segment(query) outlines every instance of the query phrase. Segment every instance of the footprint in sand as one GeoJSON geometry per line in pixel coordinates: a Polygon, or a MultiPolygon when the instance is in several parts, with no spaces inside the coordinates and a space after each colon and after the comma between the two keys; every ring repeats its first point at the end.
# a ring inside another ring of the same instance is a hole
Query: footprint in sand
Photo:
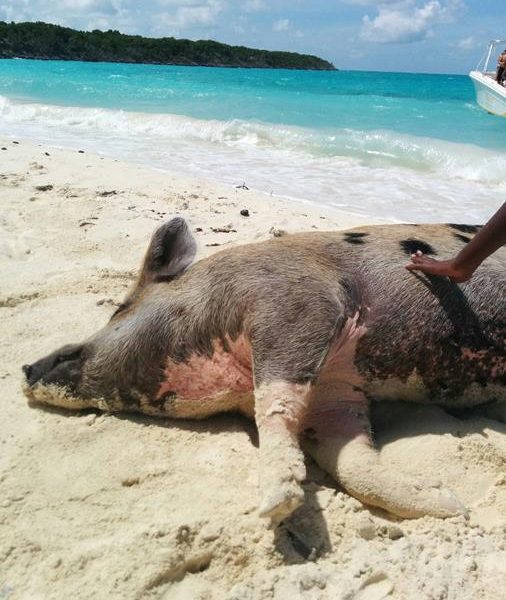
{"type": "Polygon", "coordinates": [[[30,293],[9,296],[4,298],[0,298],[0,308],[13,308],[19,305],[32,300],[36,299],[40,297],[40,292],[34,292],[30,293]]]}

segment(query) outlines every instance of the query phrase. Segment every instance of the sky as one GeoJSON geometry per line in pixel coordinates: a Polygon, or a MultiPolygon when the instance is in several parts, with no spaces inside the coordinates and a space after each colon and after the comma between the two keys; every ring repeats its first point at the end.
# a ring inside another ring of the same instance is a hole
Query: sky
{"type": "Polygon", "coordinates": [[[337,68],[346,69],[443,73],[465,73],[476,66],[490,39],[506,38],[506,0],[228,0],[0,0],[0,20],[18,22],[39,20],[85,30],[100,29],[114,29],[126,33],[155,37],[172,36],[193,39],[213,39],[225,43],[277,50],[287,50],[318,55],[332,62],[337,68]]]}

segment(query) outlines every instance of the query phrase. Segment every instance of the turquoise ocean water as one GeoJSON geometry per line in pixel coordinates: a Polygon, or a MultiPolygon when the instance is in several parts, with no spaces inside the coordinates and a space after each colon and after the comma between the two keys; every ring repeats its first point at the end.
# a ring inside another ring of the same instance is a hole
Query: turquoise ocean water
{"type": "Polygon", "coordinates": [[[0,60],[0,133],[73,148],[78,147],[166,169],[263,190],[299,199],[392,219],[426,221],[451,220],[483,221],[506,197],[506,119],[489,115],[477,106],[468,76],[357,72],[319,72],[21,60],[0,60]]]}

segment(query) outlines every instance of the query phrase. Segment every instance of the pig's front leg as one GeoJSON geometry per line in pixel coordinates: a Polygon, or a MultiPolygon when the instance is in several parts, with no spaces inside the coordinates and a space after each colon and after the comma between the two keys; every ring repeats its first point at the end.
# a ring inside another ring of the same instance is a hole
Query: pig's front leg
{"type": "Polygon", "coordinates": [[[452,492],[435,483],[431,483],[423,479],[415,479],[383,464],[371,438],[368,411],[368,404],[361,392],[343,384],[316,386],[305,421],[305,438],[303,442],[304,447],[321,467],[340,482],[349,493],[365,503],[382,508],[401,517],[413,518],[426,515],[445,517],[465,513],[465,509],[452,492]]]}
{"type": "Polygon", "coordinates": [[[299,446],[298,433],[303,416],[306,411],[310,385],[290,383],[283,381],[276,381],[260,384],[255,391],[255,417],[259,435],[259,479],[262,498],[259,511],[262,516],[270,518],[273,523],[278,523],[291,514],[303,501],[304,495],[301,484],[306,474],[303,454],[299,446]]]}

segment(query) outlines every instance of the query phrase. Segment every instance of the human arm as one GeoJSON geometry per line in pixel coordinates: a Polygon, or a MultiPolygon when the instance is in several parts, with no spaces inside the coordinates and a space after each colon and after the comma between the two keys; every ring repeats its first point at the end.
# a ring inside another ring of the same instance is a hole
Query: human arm
{"type": "Polygon", "coordinates": [[[424,255],[419,251],[411,256],[411,262],[405,266],[409,270],[417,270],[434,275],[446,276],[458,283],[466,281],[471,278],[475,270],[483,261],[500,247],[506,243],[506,201],[501,207],[463,249],[453,258],[443,261],[436,260],[424,255]]]}

